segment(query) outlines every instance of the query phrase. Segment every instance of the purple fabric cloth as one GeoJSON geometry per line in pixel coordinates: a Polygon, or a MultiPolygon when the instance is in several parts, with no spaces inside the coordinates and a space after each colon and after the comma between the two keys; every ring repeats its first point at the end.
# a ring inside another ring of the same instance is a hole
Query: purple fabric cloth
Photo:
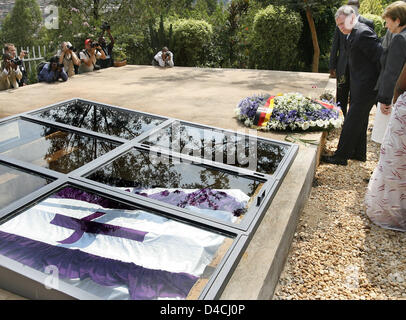
{"type": "Polygon", "coordinates": [[[132,210],[136,209],[132,206],[127,205],[120,202],[109,199],[92,193],[88,193],[80,189],[69,187],[63,189],[52,195],[52,198],[56,198],[71,199],[85,201],[85,202],[99,205],[105,208],[118,209],[132,210]]]}
{"type": "Polygon", "coordinates": [[[246,212],[245,203],[237,201],[234,197],[228,195],[227,193],[206,188],[190,193],[186,193],[182,191],[178,190],[171,192],[167,190],[149,195],[141,189],[134,190],[134,193],[156,200],[160,201],[184,208],[187,206],[194,206],[201,209],[220,210],[229,212],[238,217],[242,215],[246,212]]]}
{"type": "Polygon", "coordinates": [[[129,290],[130,298],[136,300],[147,300],[159,298],[186,298],[189,292],[198,279],[198,277],[185,273],[174,273],[166,271],[148,269],[134,264],[102,257],[86,253],[76,249],[70,249],[62,247],[53,246],[45,243],[8,233],[0,232],[0,254],[40,271],[42,271],[48,266],[54,265],[58,268],[60,278],[75,279],[79,278],[82,280],[89,278],[96,283],[103,286],[127,286],[129,290]]]}
{"type": "Polygon", "coordinates": [[[74,230],[76,231],[68,238],[62,241],[58,241],[59,243],[64,244],[72,244],[78,241],[84,234],[84,233],[101,234],[115,237],[119,237],[137,241],[142,242],[147,232],[144,232],[119,226],[90,221],[106,214],[101,212],[97,212],[82,219],[78,219],[58,214],[56,214],[54,218],[50,223],[58,226],[74,230]]]}

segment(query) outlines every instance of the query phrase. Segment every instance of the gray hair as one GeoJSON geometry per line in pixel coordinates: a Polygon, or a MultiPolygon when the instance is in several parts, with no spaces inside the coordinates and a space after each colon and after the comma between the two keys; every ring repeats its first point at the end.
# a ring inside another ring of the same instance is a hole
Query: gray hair
{"type": "Polygon", "coordinates": [[[337,11],[335,15],[335,19],[342,15],[349,16],[356,13],[353,7],[348,5],[343,5],[345,6],[341,6],[337,11]]]}

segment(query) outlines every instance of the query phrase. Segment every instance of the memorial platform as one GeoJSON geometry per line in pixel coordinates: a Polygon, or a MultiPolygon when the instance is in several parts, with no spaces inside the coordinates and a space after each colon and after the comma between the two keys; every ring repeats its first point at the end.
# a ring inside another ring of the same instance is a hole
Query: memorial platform
{"type": "MultiPolygon", "coordinates": [[[[292,92],[297,92],[317,98],[328,88],[334,89],[333,81],[329,80],[329,74],[258,70],[212,69],[177,67],[170,69],[162,69],[149,66],[131,66],[106,69],[83,75],[77,75],[64,83],[47,84],[39,83],[14,90],[0,91],[0,118],[3,118],[74,98],[84,99],[221,128],[249,133],[247,128],[236,120],[234,110],[240,100],[253,94],[266,93],[274,94],[292,92]]],[[[220,299],[244,300],[257,299],[271,299],[287,256],[297,224],[299,216],[309,196],[323,138],[323,132],[300,134],[302,139],[315,141],[315,145],[299,143],[299,151],[296,158],[240,261],[231,276],[220,299]]],[[[272,133],[258,132],[258,136],[283,141],[289,138],[287,133],[272,133]]],[[[0,299],[16,299],[14,294],[1,291],[0,299]]]]}

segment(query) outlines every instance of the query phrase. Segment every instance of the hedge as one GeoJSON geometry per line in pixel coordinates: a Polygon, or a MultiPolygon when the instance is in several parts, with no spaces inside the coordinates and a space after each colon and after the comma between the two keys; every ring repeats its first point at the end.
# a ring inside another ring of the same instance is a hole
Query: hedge
{"type": "Polygon", "coordinates": [[[373,21],[374,23],[374,28],[376,33],[380,38],[384,36],[386,32],[385,23],[384,25],[384,20],[381,16],[373,14],[367,13],[365,14],[362,15],[362,16],[373,21]]]}
{"type": "Polygon", "coordinates": [[[384,10],[385,5],[382,0],[363,0],[361,1],[360,2],[360,8],[359,10],[360,14],[364,16],[366,14],[382,15],[384,10]]]}
{"type": "Polygon", "coordinates": [[[283,6],[276,6],[271,5],[261,10],[255,15],[253,28],[254,28],[252,43],[253,47],[250,56],[250,68],[277,70],[294,70],[298,62],[298,43],[302,32],[303,24],[300,14],[290,10],[283,6]]]}
{"type": "Polygon", "coordinates": [[[195,66],[203,64],[206,62],[205,56],[207,49],[211,42],[211,38],[213,33],[212,26],[208,23],[206,21],[190,19],[180,19],[175,21],[172,23],[173,29],[174,45],[173,52],[175,65],[182,66],[195,66]]]}

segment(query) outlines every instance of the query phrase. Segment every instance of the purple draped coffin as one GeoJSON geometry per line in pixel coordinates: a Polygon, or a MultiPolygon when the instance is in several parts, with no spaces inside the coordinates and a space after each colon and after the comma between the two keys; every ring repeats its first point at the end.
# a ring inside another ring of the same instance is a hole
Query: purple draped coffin
{"type": "MultiPolygon", "coordinates": [[[[152,243],[140,250],[153,250],[146,257],[159,254],[158,246],[165,240],[155,241],[160,225],[150,233],[146,230],[95,221],[100,218],[107,218],[111,215],[122,213],[127,210],[131,219],[138,219],[137,208],[132,207],[109,199],[74,188],[65,188],[46,200],[26,211],[0,226],[0,254],[32,268],[43,272],[48,266],[57,266],[59,279],[76,280],[80,281],[89,279],[98,285],[106,287],[123,287],[128,289],[128,299],[185,299],[199,279],[199,275],[186,272],[176,272],[159,268],[151,268],[127,261],[99,255],[82,249],[79,243],[84,236],[94,242],[99,237],[104,237],[102,241],[115,241],[116,247],[106,247],[105,251],[114,250],[122,242],[131,242],[131,246],[122,246],[123,250],[128,250],[143,244],[147,235],[152,243]],[[55,239],[55,233],[50,240],[45,233],[39,235],[34,231],[47,227],[63,231],[56,234],[71,235],[66,238],[55,239]],[[79,218],[66,215],[70,213],[73,207],[88,215],[83,215],[79,218]],[[18,228],[24,222],[38,225],[27,226],[18,228]],[[30,233],[33,228],[34,239],[24,235],[30,233]]],[[[179,235],[179,239],[191,238],[193,258],[200,263],[204,263],[203,268],[209,264],[207,257],[214,258],[213,254],[207,255],[206,249],[215,252],[225,237],[203,231],[215,238],[216,246],[208,249],[202,244],[200,249],[194,243],[198,243],[193,226],[185,225],[187,232],[183,235],[179,235]]],[[[157,265],[166,266],[165,261],[170,262],[171,256],[155,257],[164,261],[157,265]]],[[[172,220],[159,217],[151,222],[156,224],[159,219],[172,222],[172,220]]],[[[171,244],[176,251],[178,239],[174,239],[171,244]]],[[[139,225],[145,227],[143,224],[145,216],[139,225]]],[[[186,256],[185,265],[189,263],[186,256]]],[[[161,228],[166,231],[166,225],[161,228]]],[[[92,242],[86,242],[87,247],[92,242]]]]}

